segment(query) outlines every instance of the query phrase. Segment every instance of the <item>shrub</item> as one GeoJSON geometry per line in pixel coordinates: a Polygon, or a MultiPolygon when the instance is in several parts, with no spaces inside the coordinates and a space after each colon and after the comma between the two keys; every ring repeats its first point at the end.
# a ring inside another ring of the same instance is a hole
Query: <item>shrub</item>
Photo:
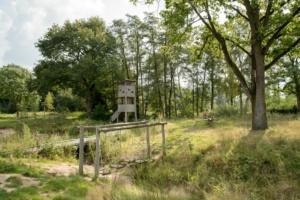
{"type": "Polygon", "coordinates": [[[99,104],[98,104],[93,111],[93,113],[92,118],[96,120],[101,120],[106,121],[110,118],[110,114],[107,110],[105,105],[99,104]]]}
{"type": "Polygon", "coordinates": [[[214,111],[214,114],[217,116],[235,116],[239,114],[239,113],[238,109],[227,105],[223,105],[225,106],[221,106],[217,107],[214,111]]]}

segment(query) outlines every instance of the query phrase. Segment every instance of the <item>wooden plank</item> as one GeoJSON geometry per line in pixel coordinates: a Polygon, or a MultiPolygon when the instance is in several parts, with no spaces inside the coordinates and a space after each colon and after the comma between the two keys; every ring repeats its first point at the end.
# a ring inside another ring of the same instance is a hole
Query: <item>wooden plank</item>
{"type": "Polygon", "coordinates": [[[162,131],[161,129],[162,133],[162,142],[163,156],[166,156],[166,147],[165,134],[164,125],[166,124],[162,124],[162,131]]]}
{"type": "Polygon", "coordinates": [[[153,123],[142,124],[130,125],[117,127],[103,128],[99,127],[98,129],[102,132],[106,132],[120,130],[132,129],[137,128],[143,128],[152,126],[163,125],[168,123],[166,122],[155,122],[153,123]]]}
{"type": "MultiPolygon", "coordinates": [[[[88,126],[84,126],[84,129],[88,129],[101,128],[107,128],[114,127],[127,126],[139,124],[145,124],[148,122],[146,121],[142,121],[138,122],[134,122],[124,123],[120,123],[108,124],[104,125],[88,126]]],[[[80,128],[80,126],[76,127],[79,128],[80,128]]]]}
{"type": "Polygon", "coordinates": [[[150,138],[149,131],[149,127],[146,127],[146,133],[147,147],[147,157],[149,158],[151,157],[150,153],[151,155],[150,148],[150,138]]]}
{"type": "Polygon", "coordinates": [[[95,177],[95,179],[97,179],[99,175],[99,167],[100,151],[100,131],[99,133],[98,129],[96,129],[96,151],[94,163],[94,167],[95,173],[94,171],[95,177]]]}
{"type": "Polygon", "coordinates": [[[82,126],[80,126],[80,137],[79,152],[79,174],[82,175],[83,175],[83,170],[84,154],[84,127],[82,126]]]}

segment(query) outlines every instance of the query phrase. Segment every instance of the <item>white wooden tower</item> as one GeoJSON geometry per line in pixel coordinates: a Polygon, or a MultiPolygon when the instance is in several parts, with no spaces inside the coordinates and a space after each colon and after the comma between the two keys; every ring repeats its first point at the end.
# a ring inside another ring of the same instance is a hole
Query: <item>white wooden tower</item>
{"type": "Polygon", "coordinates": [[[124,113],[124,121],[127,122],[128,122],[128,113],[134,113],[135,115],[135,120],[137,121],[136,102],[136,98],[135,81],[133,80],[125,80],[121,82],[120,81],[118,88],[118,109],[111,117],[111,121],[115,121],[117,118],[117,123],[119,120],[119,115],[122,113],[124,113]]]}

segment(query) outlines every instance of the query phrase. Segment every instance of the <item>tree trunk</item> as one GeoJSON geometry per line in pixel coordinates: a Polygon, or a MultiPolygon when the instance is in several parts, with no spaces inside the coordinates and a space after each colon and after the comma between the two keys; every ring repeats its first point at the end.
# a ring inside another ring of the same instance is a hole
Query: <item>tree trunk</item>
{"type": "Polygon", "coordinates": [[[87,95],[86,104],[87,108],[87,112],[88,118],[91,118],[92,116],[92,93],[89,89],[87,92],[88,94],[87,95]]]}
{"type": "Polygon", "coordinates": [[[192,78],[192,105],[193,103],[192,110],[193,116],[194,118],[195,110],[195,87],[194,78],[192,78]]]}
{"type": "Polygon", "coordinates": [[[206,70],[207,70],[205,65],[204,69],[204,73],[203,77],[204,75],[202,83],[201,99],[200,111],[203,112],[204,110],[204,103],[205,89],[206,75],[206,70]]]}
{"type": "Polygon", "coordinates": [[[174,103],[174,115],[177,119],[177,95],[176,90],[175,75],[176,69],[174,69],[174,70],[173,74],[174,72],[173,79],[173,89],[174,103]]]}
{"type": "Polygon", "coordinates": [[[169,91],[168,106],[168,119],[171,119],[171,110],[172,100],[172,96],[173,94],[172,95],[173,87],[174,87],[173,84],[174,80],[173,82],[174,76],[174,71],[173,67],[174,67],[172,63],[170,63],[170,87],[169,91]]]}
{"type": "Polygon", "coordinates": [[[215,88],[214,79],[214,67],[212,64],[211,68],[212,66],[211,77],[210,75],[211,83],[211,91],[210,106],[211,110],[215,109],[214,108],[214,99],[215,95],[214,92],[215,94],[214,89],[215,89],[214,86],[215,88]]]}
{"type": "Polygon", "coordinates": [[[168,113],[168,103],[167,98],[168,100],[167,93],[167,67],[166,56],[164,56],[164,63],[163,61],[164,69],[164,76],[163,74],[164,81],[163,79],[164,85],[164,101],[165,115],[164,113],[165,117],[165,118],[169,118],[168,113]]]}
{"type": "Polygon", "coordinates": [[[159,78],[160,80],[158,69],[158,63],[155,50],[154,36],[152,32],[151,38],[152,37],[151,39],[152,43],[151,42],[152,46],[152,50],[154,66],[155,78],[156,85],[157,91],[158,96],[157,97],[158,99],[160,112],[163,116],[163,118],[165,113],[164,110],[162,98],[160,87],[160,83],[158,82],[160,82],[159,78]]]}
{"type": "Polygon", "coordinates": [[[242,95],[241,86],[239,86],[239,96],[240,110],[240,115],[243,115],[243,102],[242,95]]]}
{"type": "Polygon", "coordinates": [[[257,44],[253,44],[253,51],[252,51],[254,56],[256,69],[255,72],[255,96],[251,99],[253,99],[252,105],[253,109],[252,108],[253,114],[253,118],[252,129],[255,130],[264,130],[268,128],[266,112],[265,95],[265,72],[264,57],[261,53],[261,47],[259,43],[255,43],[257,44]]]}
{"type": "Polygon", "coordinates": [[[142,102],[140,108],[142,116],[145,117],[145,111],[144,113],[145,109],[145,103],[144,90],[143,75],[142,67],[141,66],[141,62],[142,58],[139,59],[140,64],[139,62],[140,71],[139,69],[140,73],[141,80],[140,89],[140,93],[142,98],[142,102]]]}
{"type": "Polygon", "coordinates": [[[140,112],[138,111],[140,110],[139,105],[140,105],[139,98],[139,67],[140,61],[138,60],[140,60],[139,56],[140,58],[139,41],[139,35],[137,32],[136,37],[136,98],[135,96],[136,100],[136,108],[137,118],[141,117],[139,115],[140,112]]]}
{"type": "Polygon", "coordinates": [[[297,100],[297,112],[299,115],[300,111],[300,92],[298,92],[297,96],[296,94],[297,100]]]}

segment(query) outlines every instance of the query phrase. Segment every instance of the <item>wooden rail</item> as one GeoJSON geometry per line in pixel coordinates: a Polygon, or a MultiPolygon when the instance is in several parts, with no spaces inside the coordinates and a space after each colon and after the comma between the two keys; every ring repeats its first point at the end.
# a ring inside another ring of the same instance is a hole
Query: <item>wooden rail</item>
{"type": "Polygon", "coordinates": [[[84,154],[83,150],[84,146],[84,129],[90,129],[92,128],[96,130],[96,150],[94,162],[94,169],[95,179],[97,179],[99,175],[99,160],[101,155],[100,148],[100,133],[103,132],[105,133],[110,131],[125,130],[139,128],[146,128],[147,151],[147,155],[149,158],[151,153],[150,150],[150,140],[149,127],[154,126],[161,126],[162,138],[162,146],[163,156],[166,156],[166,148],[165,135],[165,131],[164,126],[168,123],[166,122],[160,122],[148,123],[145,121],[141,121],[143,122],[123,123],[114,124],[95,126],[79,126],[80,132],[79,156],[79,174],[83,176],[83,168],[84,154]]]}

